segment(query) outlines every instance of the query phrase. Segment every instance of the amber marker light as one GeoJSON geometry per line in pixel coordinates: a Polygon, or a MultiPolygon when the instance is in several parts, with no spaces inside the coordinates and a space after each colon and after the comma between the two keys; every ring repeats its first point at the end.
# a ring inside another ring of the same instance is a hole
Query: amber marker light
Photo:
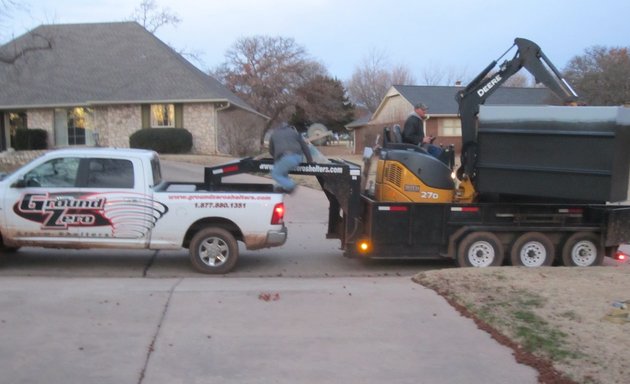
{"type": "Polygon", "coordinates": [[[358,243],[358,247],[359,251],[363,253],[367,253],[370,249],[370,244],[368,241],[364,240],[363,240],[358,243]]]}

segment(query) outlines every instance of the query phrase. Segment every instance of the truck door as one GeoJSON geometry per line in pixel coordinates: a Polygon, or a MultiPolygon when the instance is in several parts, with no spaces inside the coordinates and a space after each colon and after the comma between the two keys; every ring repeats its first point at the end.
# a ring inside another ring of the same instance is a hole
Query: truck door
{"type": "Polygon", "coordinates": [[[141,159],[111,158],[93,158],[86,159],[85,170],[81,173],[84,178],[80,182],[83,190],[103,201],[102,215],[107,221],[107,235],[119,242],[131,247],[147,247],[150,237],[150,232],[156,221],[167,210],[164,206],[154,201],[147,180],[151,180],[151,175],[144,174],[144,168],[141,159]]]}
{"type": "Polygon", "coordinates": [[[19,183],[9,189],[5,202],[10,203],[11,208],[7,210],[7,223],[14,238],[24,245],[30,244],[82,248],[103,246],[133,248],[145,246],[149,237],[148,231],[138,217],[146,216],[146,190],[138,180],[134,168],[134,161],[126,159],[65,157],[49,160],[28,171],[19,183]]]}

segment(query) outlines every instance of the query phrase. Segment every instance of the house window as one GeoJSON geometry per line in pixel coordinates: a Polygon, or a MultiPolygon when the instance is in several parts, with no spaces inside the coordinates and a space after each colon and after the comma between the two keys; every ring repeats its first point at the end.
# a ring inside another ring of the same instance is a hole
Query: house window
{"type": "Polygon", "coordinates": [[[461,124],[459,119],[455,118],[440,118],[439,121],[439,136],[442,137],[452,136],[459,137],[461,136],[461,124]]]}
{"type": "Polygon", "coordinates": [[[65,109],[55,109],[55,143],[57,146],[76,145],[95,145],[94,136],[93,121],[94,121],[92,109],[83,107],[77,107],[65,109]]]}
{"type": "Polygon", "coordinates": [[[16,133],[17,129],[28,129],[27,120],[27,116],[25,112],[9,112],[8,114],[9,122],[9,126],[10,146],[13,147],[15,146],[16,133]]]}
{"type": "Polygon", "coordinates": [[[153,104],[150,106],[151,126],[152,128],[175,127],[175,108],[174,104],[153,104]]]}

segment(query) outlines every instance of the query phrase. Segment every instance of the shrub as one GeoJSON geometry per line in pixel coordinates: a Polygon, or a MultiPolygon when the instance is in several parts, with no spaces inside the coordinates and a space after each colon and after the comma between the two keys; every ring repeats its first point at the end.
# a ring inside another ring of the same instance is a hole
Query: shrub
{"type": "Polygon", "coordinates": [[[193,143],[192,134],[184,128],[158,128],[154,129],[142,129],[133,133],[130,137],[130,147],[154,150],[159,153],[188,153],[192,148],[193,143]]]}
{"type": "Polygon", "coordinates": [[[47,149],[47,131],[43,129],[16,129],[13,144],[14,149],[19,150],[32,150],[47,149]]]}

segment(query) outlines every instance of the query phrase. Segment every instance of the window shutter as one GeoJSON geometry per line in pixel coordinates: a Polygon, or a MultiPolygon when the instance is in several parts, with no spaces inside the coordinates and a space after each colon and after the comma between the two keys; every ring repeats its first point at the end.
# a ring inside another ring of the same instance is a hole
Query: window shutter
{"type": "Polygon", "coordinates": [[[142,118],[141,124],[142,124],[141,128],[150,128],[150,105],[146,104],[142,104],[144,105],[141,105],[141,120],[142,118]]]}
{"type": "Polygon", "coordinates": [[[183,104],[175,104],[175,128],[184,128],[183,123],[183,104]]]}

